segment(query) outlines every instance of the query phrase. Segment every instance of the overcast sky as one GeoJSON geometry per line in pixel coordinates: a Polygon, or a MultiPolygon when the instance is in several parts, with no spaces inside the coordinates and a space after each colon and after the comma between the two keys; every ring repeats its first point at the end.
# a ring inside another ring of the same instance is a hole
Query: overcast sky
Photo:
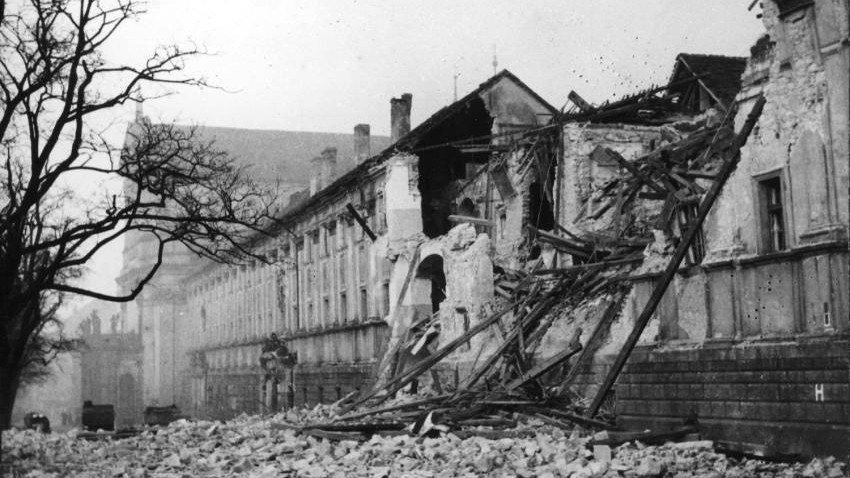
{"type": "MultiPolygon", "coordinates": [[[[145,112],[155,120],[172,120],[216,126],[350,133],[355,123],[371,123],[373,134],[389,134],[389,99],[407,91],[413,94],[413,126],[453,100],[453,75],[458,74],[458,89],[461,97],[493,74],[494,53],[500,69],[507,68],[559,109],[572,88],[594,103],[667,81],[676,54],[683,52],[745,56],[764,28],[754,12],[747,11],[750,0],[505,1],[501,0],[471,1],[445,0],[413,1],[305,1],[255,0],[238,2],[217,0],[149,0],[145,16],[123,27],[105,53],[110,61],[142,61],[156,45],[194,43],[215,54],[189,62],[186,70],[224,89],[178,90],[178,94],[144,104],[145,112]]],[[[116,248],[93,263],[90,282],[102,290],[112,290],[121,263],[116,248]]],[[[120,124],[132,114],[129,106],[118,119],[120,124]]]]}

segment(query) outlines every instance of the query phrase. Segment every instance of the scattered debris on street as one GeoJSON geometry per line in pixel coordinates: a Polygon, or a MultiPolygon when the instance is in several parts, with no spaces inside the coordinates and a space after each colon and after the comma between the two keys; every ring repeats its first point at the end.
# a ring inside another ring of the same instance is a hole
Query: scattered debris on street
{"type": "MultiPolygon", "coordinates": [[[[328,432],[324,437],[313,424],[333,421],[336,409],[323,405],[310,410],[291,411],[270,417],[242,416],[224,423],[220,422],[178,420],[162,428],[153,428],[123,439],[96,441],[79,440],[77,432],[43,434],[28,430],[3,432],[3,464],[26,477],[163,477],[242,476],[265,477],[288,476],[323,477],[327,476],[368,477],[512,476],[533,477],[765,477],[845,477],[846,465],[833,459],[816,459],[806,463],[772,463],[749,458],[731,458],[714,451],[712,442],[684,435],[689,440],[652,445],[637,441],[618,443],[583,427],[566,428],[545,419],[510,413],[500,421],[464,424],[448,433],[424,426],[417,431],[387,427],[347,438],[344,432],[328,432]]],[[[404,397],[410,403],[422,397],[404,397]]]]}

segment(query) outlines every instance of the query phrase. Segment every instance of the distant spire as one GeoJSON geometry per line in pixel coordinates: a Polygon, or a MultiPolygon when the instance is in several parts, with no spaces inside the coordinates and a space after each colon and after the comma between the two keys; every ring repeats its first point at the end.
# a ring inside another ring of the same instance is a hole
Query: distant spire
{"type": "Polygon", "coordinates": [[[498,63],[495,44],[494,43],[493,50],[493,58],[492,62],[493,68],[493,73],[495,76],[498,72],[498,63]]]}

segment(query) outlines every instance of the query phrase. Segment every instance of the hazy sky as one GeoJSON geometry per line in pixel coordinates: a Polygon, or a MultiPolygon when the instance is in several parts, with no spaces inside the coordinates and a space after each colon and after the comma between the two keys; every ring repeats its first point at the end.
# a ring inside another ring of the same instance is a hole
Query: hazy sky
{"type": "MultiPolygon", "coordinates": [[[[215,0],[149,0],[146,15],[122,28],[105,55],[112,61],[142,61],[156,45],[196,43],[215,54],[188,62],[187,71],[225,89],[179,90],[179,94],[145,104],[145,113],[157,120],[175,120],[217,126],[335,132],[351,132],[354,123],[371,123],[373,134],[389,134],[389,99],[407,91],[413,94],[413,121],[414,126],[453,100],[453,75],[458,74],[459,95],[465,94],[492,75],[494,52],[500,69],[507,68],[559,109],[572,88],[594,103],[667,81],[675,55],[681,52],[745,56],[764,28],[754,12],[747,11],[750,0],[497,1],[440,0],[418,1],[306,1],[254,0],[238,2],[215,0]]],[[[91,265],[97,274],[89,279],[101,289],[110,290],[121,263],[116,248],[91,265]]],[[[130,118],[131,110],[128,106],[121,119],[130,118]]]]}

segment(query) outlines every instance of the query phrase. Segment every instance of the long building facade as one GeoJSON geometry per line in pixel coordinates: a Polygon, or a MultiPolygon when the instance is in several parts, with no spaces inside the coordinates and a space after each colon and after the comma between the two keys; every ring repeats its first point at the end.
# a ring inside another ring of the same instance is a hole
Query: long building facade
{"type": "MultiPolygon", "coordinates": [[[[687,54],[677,56],[668,85],[596,108],[572,93],[575,111],[559,112],[510,72],[504,70],[411,130],[412,97],[408,93],[390,101],[392,138],[372,155],[367,128],[357,127],[351,140],[352,169],[340,168],[340,147],[329,144],[314,148],[308,192],[281,217],[271,237],[256,245],[273,263],[229,266],[175,258],[193,264],[163,278],[124,312],[138,316],[144,350],[145,404],[176,402],[191,416],[215,418],[272,411],[280,406],[327,403],[372,386],[393,367],[386,351],[397,349],[410,325],[432,316],[440,326],[436,345],[453,340],[490,315],[502,291],[495,278],[535,263],[547,267],[575,264],[575,256],[536,242],[538,231],[598,234],[619,228],[624,220],[599,199],[624,172],[622,161],[629,162],[731,119],[737,131],[760,96],[767,104],[740,155],[740,160],[619,378],[613,394],[613,410],[625,426],[669,427],[696,416],[709,437],[744,451],[809,454],[840,452],[850,436],[850,388],[848,252],[850,65],[847,1],[763,1],[763,20],[768,34],[754,45],[750,59],[687,54]],[[275,332],[299,358],[291,376],[270,383],[259,364],[264,345],[275,332]]],[[[661,274],[648,264],[629,278],[630,290],[618,319],[569,392],[590,398],[617,355],[661,274]]],[[[487,330],[441,362],[434,381],[456,385],[480,358],[488,356],[500,342],[498,330],[487,330]]],[[[534,359],[542,360],[559,352],[573,334],[585,339],[596,317],[582,312],[554,323],[534,359]]],[[[665,212],[657,203],[638,214],[670,216],[654,233],[658,243],[674,244],[696,211],[687,207],[665,212]]],[[[126,284],[132,276],[135,243],[125,253],[126,284]]]]}

